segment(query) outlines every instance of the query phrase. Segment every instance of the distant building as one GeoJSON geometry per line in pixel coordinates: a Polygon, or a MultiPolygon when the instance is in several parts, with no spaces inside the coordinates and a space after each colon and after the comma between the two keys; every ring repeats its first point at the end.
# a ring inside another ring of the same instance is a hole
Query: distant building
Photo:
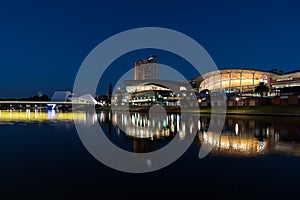
{"type": "Polygon", "coordinates": [[[269,70],[268,72],[279,75],[282,75],[286,73],[282,70],[278,69],[271,69],[273,70],[269,70]]]}
{"type": "Polygon", "coordinates": [[[145,80],[158,79],[158,68],[157,57],[155,56],[151,56],[146,60],[140,60],[134,63],[134,80],[145,80]]]}
{"type": "Polygon", "coordinates": [[[111,104],[117,106],[124,106],[128,104],[128,95],[125,89],[123,89],[119,87],[118,87],[114,93],[111,100],[111,104]]]}
{"type": "Polygon", "coordinates": [[[294,71],[286,73],[282,75],[272,76],[270,80],[270,83],[272,87],[272,89],[279,89],[283,88],[292,87],[300,86],[300,70],[296,70],[298,71],[294,71]]]}

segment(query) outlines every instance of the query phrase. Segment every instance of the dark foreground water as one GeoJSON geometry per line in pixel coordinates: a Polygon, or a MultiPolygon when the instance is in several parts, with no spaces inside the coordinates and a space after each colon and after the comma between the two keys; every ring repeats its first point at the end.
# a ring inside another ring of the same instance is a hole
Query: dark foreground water
{"type": "MultiPolygon", "coordinates": [[[[257,117],[227,117],[223,133],[213,151],[203,159],[198,159],[198,154],[201,144],[212,142],[213,138],[207,130],[209,123],[209,116],[203,116],[195,126],[198,130],[198,134],[195,140],[185,154],[172,164],[167,167],[155,172],[143,174],[132,174],[116,171],[102,164],[89,154],[79,139],[71,116],[52,112],[44,114],[34,113],[18,113],[12,113],[1,112],[0,117],[0,193],[1,199],[91,199],[102,199],[106,196],[128,199],[161,198],[173,196],[190,199],[192,195],[199,199],[203,198],[222,199],[227,197],[235,199],[252,198],[273,198],[281,196],[288,198],[299,198],[300,176],[300,150],[299,146],[300,132],[299,118],[257,117]]],[[[107,135],[115,144],[128,151],[141,152],[153,151],[166,145],[177,133],[183,141],[185,134],[181,131],[180,116],[176,115],[170,116],[161,123],[160,131],[146,136],[137,129],[130,129],[134,126],[147,126],[147,116],[135,114],[129,116],[113,113],[101,113],[97,115],[79,115],[74,119],[91,126],[99,122],[107,135]],[[126,134],[116,126],[117,123],[127,125],[130,134],[126,134]]]]}

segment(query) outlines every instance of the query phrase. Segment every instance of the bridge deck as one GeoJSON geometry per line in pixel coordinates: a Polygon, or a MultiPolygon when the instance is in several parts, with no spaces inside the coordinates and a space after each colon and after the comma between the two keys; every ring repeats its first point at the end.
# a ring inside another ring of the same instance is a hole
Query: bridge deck
{"type": "Polygon", "coordinates": [[[50,102],[40,101],[0,101],[0,104],[70,104],[68,105],[77,104],[91,104],[93,103],[83,102],[56,102],[48,101],[50,102]]]}

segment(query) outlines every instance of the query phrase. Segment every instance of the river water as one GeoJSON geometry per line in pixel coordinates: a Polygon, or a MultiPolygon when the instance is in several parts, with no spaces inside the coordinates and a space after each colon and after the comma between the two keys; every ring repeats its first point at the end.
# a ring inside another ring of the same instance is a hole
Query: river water
{"type": "Polygon", "coordinates": [[[146,114],[136,113],[100,112],[96,114],[86,113],[64,113],[52,111],[47,112],[29,111],[0,111],[0,152],[1,162],[0,169],[1,183],[0,196],[21,199],[60,199],[73,198],[84,199],[91,197],[104,198],[105,194],[111,197],[154,198],[160,197],[165,198],[176,195],[185,195],[188,199],[192,194],[200,197],[240,198],[247,197],[264,198],[282,195],[286,197],[297,197],[300,177],[300,128],[299,117],[227,116],[222,134],[216,138],[214,133],[209,131],[210,116],[202,114],[197,123],[189,127],[182,123],[180,114],[170,114],[158,120],[152,119],[146,114]],[[100,125],[105,134],[115,145],[130,152],[141,153],[153,152],[166,146],[173,139],[184,141],[187,136],[185,130],[196,129],[197,133],[193,142],[189,148],[180,158],[170,165],[158,171],[143,174],[133,174],[121,172],[110,168],[96,160],[86,149],[79,138],[73,120],[90,127],[100,125]],[[204,144],[214,144],[214,148],[206,157],[199,159],[198,155],[200,147],[204,144]]]}

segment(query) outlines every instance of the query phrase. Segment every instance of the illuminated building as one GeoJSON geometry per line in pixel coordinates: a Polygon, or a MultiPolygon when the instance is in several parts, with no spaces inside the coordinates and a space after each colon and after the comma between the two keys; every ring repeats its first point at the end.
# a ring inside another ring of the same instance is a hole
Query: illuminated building
{"type": "Polygon", "coordinates": [[[155,56],[151,56],[146,60],[140,60],[134,63],[134,80],[145,80],[158,79],[158,68],[157,57],[155,56]]]}
{"type": "Polygon", "coordinates": [[[124,106],[128,104],[128,95],[125,89],[121,89],[123,88],[118,87],[114,93],[112,97],[111,103],[113,104],[111,105],[118,106],[124,106]]]}
{"type": "Polygon", "coordinates": [[[126,92],[127,90],[130,105],[150,105],[158,103],[165,106],[178,106],[180,99],[184,98],[189,99],[194,93],[188,82],[181,82],[166,80],[125,80],[124,83],[126,87],[126,92]]]}
{"type": "Polygon", "coordinates": [[[277,89],[289,87],[293,87],[300,86],[300,71],[294,71],[278,76],[272,76],[270,80],[270,83],[273,89],[277,89]]]}
{"type": "Polygon", "coordinates": [[[264,82],[269,85],[269,79],[272,74],[268,72],[264,72],[252,70],[236,69],[228,69],[224,70],[221,70],[209,72],[204,74],[197,79],[202,79],[199,87],[199,91],[206,89],[213,91],[219,91],[229,93],[249,93],[253,92],[255,87],[260,83],[258,82],[264,82]]]}
{"type": "Polygon", "coordinates": [[[212,71],[204,74],[196,79],[195,81],[199,83],[198,91],[202,90],[207,89],[211,91],[216,91],[230,93],[249,94],[253,94],[255,88],[260,82],[264,82],[270,88],[272,93],[276,95],[276,91],[282,88],[300,86],[300,71],[296,71],[284,74],[281,70],[272,70],[268,72],[260,71],[256,70],[238,69],[224,69],[222,70],[212,71]]]}

